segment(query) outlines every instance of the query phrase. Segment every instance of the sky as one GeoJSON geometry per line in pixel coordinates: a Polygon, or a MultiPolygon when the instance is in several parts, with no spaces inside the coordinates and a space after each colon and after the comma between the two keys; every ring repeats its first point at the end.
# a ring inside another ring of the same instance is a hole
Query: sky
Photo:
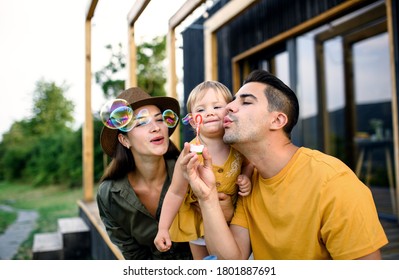
{"type": "MultiPolygon", "coordinates": [[[[64,84],[70,86],[65,96],[75,104],[75,127],[80,126],[84,120],[85,70],[85,12],[90,0],[0,0],[0,140],[4,133],[8,131],[13,123],[31,116],[33,102],[32,97],[37,81],[42,79],[48,82],[54,82],[58,85],[64,84]]],[[[108,63],[110,53],[104,47],[109,44],[116,45],[121,42],[125,48],[127,44],[127,14],[137,0],[99,0],[92,22],[92,73],[98,71],[108,63]]],[[[183,4],[187,0],[151,0],[144,12],[135,25],[135,31],[136,43],[150,40],[156,36],[168,34],[168,21],[183,4]]],[[[92,111],[98,111],[104,102],[101,90],[92,80],[92,111]]]]}

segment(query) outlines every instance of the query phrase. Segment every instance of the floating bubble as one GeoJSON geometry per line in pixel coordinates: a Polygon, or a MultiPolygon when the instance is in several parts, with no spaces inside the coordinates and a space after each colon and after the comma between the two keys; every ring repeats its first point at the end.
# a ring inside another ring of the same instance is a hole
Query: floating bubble
{"type": "Polygon", "coordinates": [[[107,102],[102,108],[100,112],[100,117],[104,125],[109,128],[114,129],[120,129],[124,127],[130,123],[133,118],[133,110],[127,101],[122,99],[115,99],[107,102]]]}
{"type": "Polygon", "coordinates": [[[184,125],[188,125],[193,118],[191,113],[188,113],[182,120],[182,121],[184,125]]]}
{"type": "Polygon", "coordinates": [[[142,109],[144,110],[140,110],[138,114],[135,117],[136,123],[137,121],[137,126],[140,126],[148,124],[151,120],[150,114],[148,110],[146,109],[142,109]]]}
{"type": "Polygon", "coordinates": [[[162,117],[165,124],[170,128],[172,128],[176,126],[178,122],[179,118],[175,112],[169,109],[168,109],[163,112],[162,117]]]}
{"type": "MultiPolygon", "coordinates": [[[[138,112],[137,115],[133,116],[131,120],[124,126],[119,128],[119,130],[126,132],[127,132],[133,129],[134,127],[147,125],[151,122],[152,118],[150,115],[150,113],[147,109],[143,109],[138,112]]],[[[179,118],[176,113],[169,109],[168,109],[163,112],[162,117],[163,122],[164,122],[167,127],[172,128],[176,126],[178,122],[179,118]]]]}
{"type": "Polygon", "coordinates": [[[144,110],[140,110],[136,116],[133,116],[131,120],[123,127],[119,129],[122,131],[127,132],[133,129],[134,127],[148,124],[151,120],[150,114],[148,110],[146,109],[142,109],[144,110]]]}

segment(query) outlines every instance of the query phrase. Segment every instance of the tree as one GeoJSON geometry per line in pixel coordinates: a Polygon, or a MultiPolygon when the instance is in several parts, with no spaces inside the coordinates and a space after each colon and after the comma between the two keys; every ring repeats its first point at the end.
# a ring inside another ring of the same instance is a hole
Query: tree
{"type": "Polygon", "coordinates": [[[36,83],[36,87],[33,94],[33,105],[31,118],[13,123],[9,131],[3,135],[3,140],[0,146],[0,178],[11,181],[15,181],[19,180],[39,185],[54,183],[76,184],[77,181],[73,174],[81,175],[81,146],[75,143],[81,143],[81,135],[72,131],[71,126],[73,119],[73,114],[74,104],[63,96],[68,87],[64,85],[58,86],[53,82],[47,82],[42,79],[36,83]]]}
{"type": "Polygon", "coordinates": [[[58,86],[53,82],[47,82],[42,79],[36,83],[36,88],[33,94],[33,100],[34,104],[32,109],[33,115],[31,120],[31,124],[33,131],[36,135],[41,135],[55,133],[59,132],[61,130],[70,129],[74,120],[73,116],[74,104],[63,95],[68,89],[69,87],[65,84],[58,86]]]}
{"type": "MultiPolygon", "coordinates": [[[[145,42],[137,46],[137,55],[136,59],[137,63],[137,67],[136,71],[138,78],[138,86],[154,96],[165,96],[166,92],[164,88],[166,81],[166,71],[164,62],[166,57],[166,36],[155,37],[151,42],[145,42]]],[[[95,73],[95,82],[101,86],[105,98],[107,99],[116,97],[121,91],[125,89],[125,79],[120,78],[126,67],[126,56],[122,50],[123,48],[120,42],[116,50],[110,45],[104,47],[110,51],[110,60],[108,64],[100,70],[95,73]]]]}
{"type": "Polygon", "coordinates": [[[3,139],[0,145],[0,179],[10,181],[17,180],[23,177],[23,173],[27,165],[28,160],[32,157],[33,148],[36,142],[32,136],[32,131],[30,121],[22,120],[13,123],[9,131],[3,135],[3,139]]]}
{"type": "Polygon", "coordinates": [[[95,72],[95,79],[96,83],[100,85],[102,89],[105,98],[111,98],[117,96],[119,92],[121,92],[125,87],[125,80],[121,79],[117,77],[126,67],[126,57],[122,50],[122,45],[120,42],[118,45],[118,49],[115,51],[111,44],[104,47],[111,52],[110,56],[110,60],[108,64],[103,68],[99,71],[95,72]]]}
{"type": "Polygon", "coordinates": [[[138,85],[153,96],[165,96],[166,92],[164,88],[166,81],[166,71],[164,62],[166,57],[166,36],[154,38],[151,42],[145,42],[137,47],[137,67],[138,85]]]}

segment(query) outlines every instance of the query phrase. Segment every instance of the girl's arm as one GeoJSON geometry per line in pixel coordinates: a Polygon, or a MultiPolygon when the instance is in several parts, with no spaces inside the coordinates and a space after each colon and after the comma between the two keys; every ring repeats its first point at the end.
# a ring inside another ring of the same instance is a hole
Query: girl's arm
{"type": "Polygon", "coordinates": [[[180,156],[176,163],[171,184],[166,194],[162,207],[157,236],[154,241],[154,243],[159,251],[163,252],[169,250],[171,246],[171,242],[169,234],[169,230],[178,211],[184,199],[187,192],[188,186],[188,182],[184,177],[180,165],[180,156]]]}

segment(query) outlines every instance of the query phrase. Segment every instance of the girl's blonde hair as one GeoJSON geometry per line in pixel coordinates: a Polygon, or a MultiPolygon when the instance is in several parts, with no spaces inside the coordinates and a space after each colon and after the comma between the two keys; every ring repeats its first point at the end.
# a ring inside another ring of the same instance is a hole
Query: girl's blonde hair
{"type": "Polygon", "coordinates": [[[229,89],[224,85],[221,83],[217,81],[204,81],[196,86],[190,93],[186,104],[187,108],[187,112],[191,113],[192,105],[204,96],[206,92],[206,90],[211,88],[215,90],[217,92],[221,94],[227,103],[231,102],[233,100],[233,96],[229,89]]]}

